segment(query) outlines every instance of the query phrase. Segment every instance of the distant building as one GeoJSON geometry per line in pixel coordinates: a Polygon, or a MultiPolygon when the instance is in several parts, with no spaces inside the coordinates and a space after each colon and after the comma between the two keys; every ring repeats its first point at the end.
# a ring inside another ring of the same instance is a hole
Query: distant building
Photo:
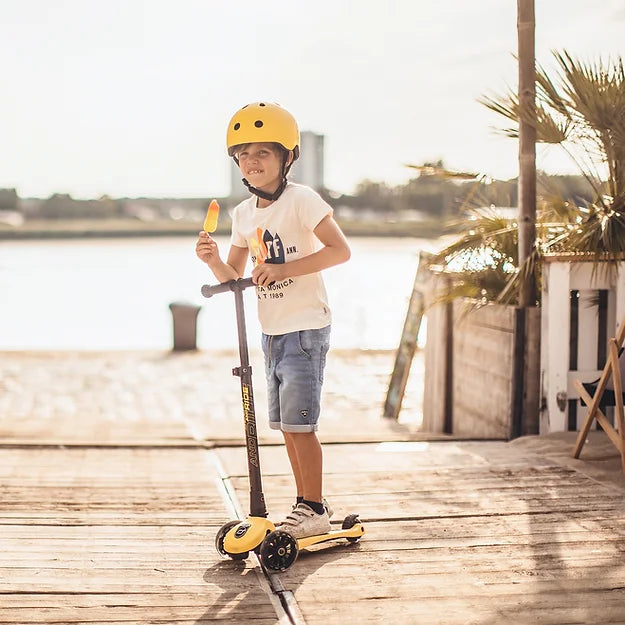
{"type": "MultiPolygon", "coordinates": [[[[289,175],[289,180],[309,186],[318,191],[324,188],[324,142],[325,136],[309,131],[301,131],[300,136],[300,157],[291,168],[289,175]]],[[[238,198],[245,197],[249,193],[241,180],[241,172],[232,160],[231,167],[231,198],[238,198]]]]}
{"type": "Polygon", "coordinates": [[[300,148],[301,156],[293,165],[289,176],[292,181],[307,185],[316,190],[321,190],[324,186],[324,136],[310,131],[303,131],[300,136],[300,148]]]}

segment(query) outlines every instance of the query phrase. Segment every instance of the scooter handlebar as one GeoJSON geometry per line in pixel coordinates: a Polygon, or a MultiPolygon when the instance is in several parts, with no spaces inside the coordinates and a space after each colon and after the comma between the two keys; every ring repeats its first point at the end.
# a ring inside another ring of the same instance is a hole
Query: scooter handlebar
{"type": "Polygon", "coordinates": [[[216,294],[229,291],[235,291],[239,290],[242,291],[246,288],[254,286],[254,284],[251,277],[247,278],[241,278],[236,280],[232,280],[215,285],[202,285],[201,292],[204,297],[209,298],[216,294]]]}

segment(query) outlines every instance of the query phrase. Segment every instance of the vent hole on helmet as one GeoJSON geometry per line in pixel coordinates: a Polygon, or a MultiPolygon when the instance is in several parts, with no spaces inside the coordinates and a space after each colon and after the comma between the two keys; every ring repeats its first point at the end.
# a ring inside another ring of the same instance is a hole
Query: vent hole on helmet
{"type": "Polygon", "coordinates": [[[240,123],[238,121],[237,123],[235,123],[234,128],[235,132],[237,129],[238,131],[240,127],[240,123]]]}
{"type": "Polygon", "coordinates": [[[264,107],[265,105],[265,103],[259,103],[259,106],[264,107]]]}
{"type": "Polygon", "coordinates": [[[263,122],[260,120],[258,120],[254,122],[255,127],[260,128],[263,126],[263,122]]]}

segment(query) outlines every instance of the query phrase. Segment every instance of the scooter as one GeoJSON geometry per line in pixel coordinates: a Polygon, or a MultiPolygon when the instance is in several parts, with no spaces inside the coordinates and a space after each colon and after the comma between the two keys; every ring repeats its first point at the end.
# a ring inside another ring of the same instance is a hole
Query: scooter
{"type": "Polygon", "coordinates": [[[257,552],[262,566],[272,571],[284,571],[294,563],[300,550],[321,543],[343,538],[352,543],[358,542],[365,531],[356,514],[345,516],[340,530],[332,530],[327,533],[296,540],[289,532],[279,529],[269,520],[262,485],[252,381],[252,368],[250,364],[245,319],[243,292],[246,288],[255,286],[251,278],[243,278],[214,285],[203,285],[201,291],[203,296],[209,298],[216,294],[230,291],[234,293],[240,362],[240,366],[233,368],[233,375],[240,378],[250,489],[250,512],[246,520],[232,520],[223,525],[216,534],[215,547],[223,557],[235,560],[245,560],[251,551],[257,552]]]}

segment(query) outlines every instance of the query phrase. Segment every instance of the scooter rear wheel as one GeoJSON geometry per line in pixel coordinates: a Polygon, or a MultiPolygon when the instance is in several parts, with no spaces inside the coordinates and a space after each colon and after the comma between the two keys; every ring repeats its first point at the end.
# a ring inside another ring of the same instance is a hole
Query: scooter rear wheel
{"type": "Polygon", "coordinates": [[[274,571],[283,571],[289,568],[295,561],[299,551],[296,539],[290,533],[279,530],[275,530],[267,535],[260,547],[260,559],[265,568],[274,571]]]}
{"type": "Polygon", "coordinates": [[[229,558],[235,560],[244,560],[249,556],[249,552],[245,552],[233,554],[228,552],[224,549],[224,540],[227,533],[235,526],[239,525],[240,521],[230,521],[222,526],[218,531],[215,538],[215,547],[218,553],[224,558],[229,558]]]}

